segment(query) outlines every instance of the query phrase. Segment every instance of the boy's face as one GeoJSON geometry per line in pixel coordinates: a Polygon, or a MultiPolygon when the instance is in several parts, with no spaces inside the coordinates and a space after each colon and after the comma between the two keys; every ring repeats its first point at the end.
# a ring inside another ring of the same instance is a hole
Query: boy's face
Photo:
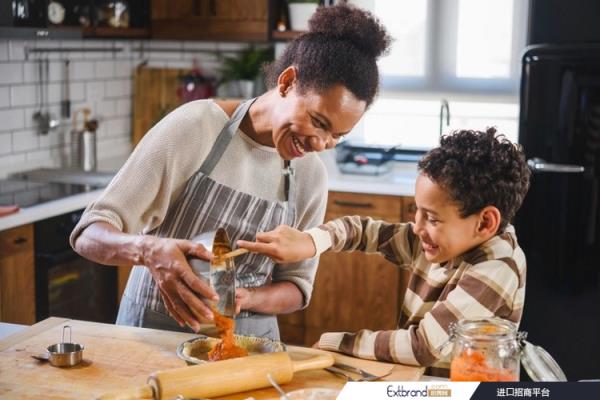
{"type": "Polygon", "coordinates": [[[475,247],[484,241],[477,233],[479,224],[479,214],[471,215],[465,218],[461,218],[457,204],[451,201],[445,190],[424,174],[420,174],[416,180],[415,200],[417,209],[413,231],[420,239],[425,256],[429,262],[443,263],[462,254],[475,247]]]}

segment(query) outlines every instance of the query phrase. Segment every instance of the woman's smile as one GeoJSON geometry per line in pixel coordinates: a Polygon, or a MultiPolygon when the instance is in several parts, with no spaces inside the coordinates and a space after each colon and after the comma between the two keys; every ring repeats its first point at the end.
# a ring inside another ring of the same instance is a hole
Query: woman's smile
{"type": "Polygon", "coordinates": [[[292,154],[295,157],[301,157],[305,155],[306,151],[305,147],[303,145],[298,138],[298,137],[293,134],[291,136],[290,146],[292,154]]]}

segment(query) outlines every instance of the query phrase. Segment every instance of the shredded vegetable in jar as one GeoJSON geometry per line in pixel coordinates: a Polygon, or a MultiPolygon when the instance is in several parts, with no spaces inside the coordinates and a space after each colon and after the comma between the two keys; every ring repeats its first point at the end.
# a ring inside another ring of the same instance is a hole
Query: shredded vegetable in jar
{"type": "Polygon", "coordinates": [[[498,318],[487,318],[476,320],[462,320],[450,327],[453,346],[450,374],[450,381],[477,381],[481,382],[500,381],[519,381],[520,371],[520,338],[517,332],[516,325],[508,321],[498,318]]]}

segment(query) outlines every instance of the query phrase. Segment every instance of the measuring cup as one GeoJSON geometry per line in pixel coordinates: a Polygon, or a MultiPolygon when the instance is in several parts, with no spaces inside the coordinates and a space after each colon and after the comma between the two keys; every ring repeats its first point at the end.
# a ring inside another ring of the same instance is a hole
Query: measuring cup
{"type": "Polygon", "coordinates": [[[56,344],[53,344],[47,347],[48,357],[50,364],[56,367],[69,367],[77,365],[81,362],[84,348],[84,346],[76,343],[72,343],[71,338],[71,328],[68,324],[63,327],[61,342],[56,344]],[[65,342],[65,332],[68,328],[69,334],[69,342],[65,342]]]}

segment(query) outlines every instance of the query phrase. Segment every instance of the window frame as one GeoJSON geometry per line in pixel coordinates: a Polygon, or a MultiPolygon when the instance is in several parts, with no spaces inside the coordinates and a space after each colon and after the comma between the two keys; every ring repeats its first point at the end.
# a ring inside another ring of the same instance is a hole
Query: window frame
{"type": "MultiPolygon", "coordinates": [[[[457,23],[458,19],[458,0],[427,0],[425,68],[424,76],[380,75],[381,94],[392,94],[396,92],[438,93],[483,95],[490,96],[499,95],[504,96],[517,97],[519,92],[521,56],[526,44],[528,26],[527,21],[529,10],[529,0],[514,0],[513,13],[513,31],[511,49],[511,59],[509,77],[505,79],[481,78],[460,78],[455,76],[457,23]]],[[[374,0],[378,1],[391,1],[389,0],[374,0]]]]}

